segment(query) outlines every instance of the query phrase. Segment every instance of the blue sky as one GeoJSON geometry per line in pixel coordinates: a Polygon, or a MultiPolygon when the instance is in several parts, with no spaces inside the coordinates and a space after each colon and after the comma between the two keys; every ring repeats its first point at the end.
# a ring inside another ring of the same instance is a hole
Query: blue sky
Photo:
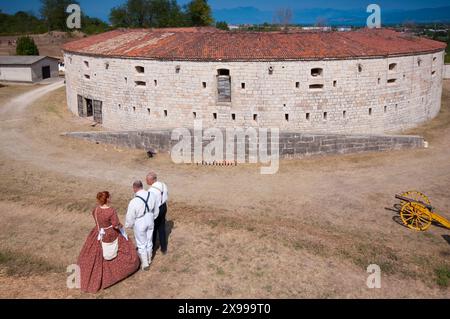
{"type": "MultiPolygon", "coordinates": [[[[293,9],[312,8],[329,8],[345,10],[350,9],[364,8],[371,3],[377,3],[385,10],[407,10],[423,8],[431,8],[450,5],[448,0],[405,0],[401,1],[377,0],[366,1],[356,0],[341,0],[343,1],[321,0],[308,1],[302,0],[210,0],[209,2],[213,9],[219,9],[249,6],[264,10],[274,10],[281,7],[289,7],[293,9]]],[[[125,2],[125,0],[79,0],[83,11],[88,15],[98,17],[106,20],[108,16],[110,9],[125,2]]],[[[19,10],[26,11],[39,12],[40,0],[0,0],[0,8],[3,12],[10,13],[14,13],[19,10]]],[[[178,4],[185,4],[190,0],[178,0],[178,4]]]]}

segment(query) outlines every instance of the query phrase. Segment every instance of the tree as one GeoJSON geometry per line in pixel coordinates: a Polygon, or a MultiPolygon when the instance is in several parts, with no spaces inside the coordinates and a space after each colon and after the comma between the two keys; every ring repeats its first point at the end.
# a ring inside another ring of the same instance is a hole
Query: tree
{"type": "Polygon", "coordinates": [[[276,24],[282,25],[284,29],[287,30],[288,25],[291,24],[293,15],[292,10],[289,8],[281,8],[277,10],[276,10],[274,18],[276,24]]]}
{"type": "Polygon", "coordinates": [[[219,29],[228,31],[229,30],[229,26],[228,26],[227,22],[223,21],[220,21],[216,22],[216,28],[219,29]]]}
{"type": "Polygon", "coordinates": [[[196,26],[207,26],[211,25],[214,21],[211,12],[211,8],[206,0],[193,0],[187,4],[186,9],[186,13],[188,18],[191,25],[196,26]]]}
{"type": "Polygon", "coordinates": [[[45,21],[47,25],[48,31],[54,30],[67,31],[68,29],[66,21],[68,15],[66,12],[67,7],[71,4],[78,4],[77,0],[41,0],[41,7],[40,12],[42,17],[45,21]]]}
{"type": "Polygon", "coordinates": [[[26,36],[18,38],[17,42],[16,51],[16,55],[39,55],[39,52],[37,47],[34,41],[31,37],[26,36]]]}
{"type": "Polygon", "coordinates": [[[118,7],[113,8],[110,13],[110,18],[111,24],[115,27],[130,27],[134,28],[151,27],[171,27],[184,26],[186,23],[186,18],[176,0],[128,0],[126,3],[118,7]]]}

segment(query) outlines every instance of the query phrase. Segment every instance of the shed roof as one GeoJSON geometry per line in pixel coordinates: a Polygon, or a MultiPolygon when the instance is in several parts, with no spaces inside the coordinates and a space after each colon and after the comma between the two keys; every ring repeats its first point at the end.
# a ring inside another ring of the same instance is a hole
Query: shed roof
{"type": "Polygon", "coordinates": [[[47,56],[0,56],[0,65],[31,65],[43,59],[47,58],[57,60],[59,59],[47,56]]]}

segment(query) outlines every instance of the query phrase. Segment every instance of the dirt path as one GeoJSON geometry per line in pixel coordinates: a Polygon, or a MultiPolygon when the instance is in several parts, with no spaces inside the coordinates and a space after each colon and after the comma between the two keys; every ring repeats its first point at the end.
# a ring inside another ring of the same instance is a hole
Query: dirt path
{"type": "Polygon", "coordinates": [[[85,122],[70,115],[66,108],[64,89],[55,84],[26,93],[0,105],[0,176],[3,182],[0,188],[0,211],[6,230],[0,234],[1,252],[11,254],[9,272],[0,276],[0,287],[15,285],[17,289],[0,290],[0,296],[87,297],[79,292],[65,289],[65,275],[61,269],[74,262],[92,223],[89,213],[96,190],[112,190],[114,203],[122,215],[130,194],[129,183],[136,178],[142,178],[150,167],[157,170],[171,188],[169,215],[171,225],[170,254],[164,257],[157,255],[151,273],[138,273],[122,283],[97,295],[101,297],[410,297],[449,297],[449,289],[437,287],[435,271],[449,266],[450,244],[446,241],[449,231],[435,226],[426,233],[413,233],[396,222],[396,213],[385,208],[392,207],[394,194],[407,189],[418,189],[428,194],[437,208],[448,218],[450,210],[448,191],[450,184],[450,105],[449,101],[450,83],[446,81],[441,115],[431,123],[417,130],[430,141],[430,149],[384,154],[370,154],[308,159],[300,161],[281,161],[279,174],[271,176],[260,176],[258,167],[247,165],[229,168],[200,167],[173,164],[165,154],[151,160],[139,151],[122,149],[73,140],[59,136],[61,132],[92,129],[85,122]],[[383,289],[371,290],[365,286],[366,268],[370,263],[378,263],[383,271],[383,289]],[[38,270],[25,275],[17,270],[21,256],[32,256],[38,270]],[[35,238],[34,225],[39,225],[40,241],[35,238]],[[34,287],[45,287],[46,294],[34,287]]]}

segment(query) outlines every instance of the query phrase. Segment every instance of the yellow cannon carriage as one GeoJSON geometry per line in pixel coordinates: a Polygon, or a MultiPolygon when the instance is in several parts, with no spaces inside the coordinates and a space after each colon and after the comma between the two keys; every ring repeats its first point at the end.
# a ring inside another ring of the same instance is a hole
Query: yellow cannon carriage
{"type": "Polygon", "coordinates": [[[394,196],[400,200],[401,207],[400,210],[400,216],[403,222],[408,228],[419,231],[425,231],[430,227],[433,221],[438,223],[447,228],[450,229],[450,221],[435,212],[428,197],[422,193],[417,191],[410,191],[394,196]]]}

